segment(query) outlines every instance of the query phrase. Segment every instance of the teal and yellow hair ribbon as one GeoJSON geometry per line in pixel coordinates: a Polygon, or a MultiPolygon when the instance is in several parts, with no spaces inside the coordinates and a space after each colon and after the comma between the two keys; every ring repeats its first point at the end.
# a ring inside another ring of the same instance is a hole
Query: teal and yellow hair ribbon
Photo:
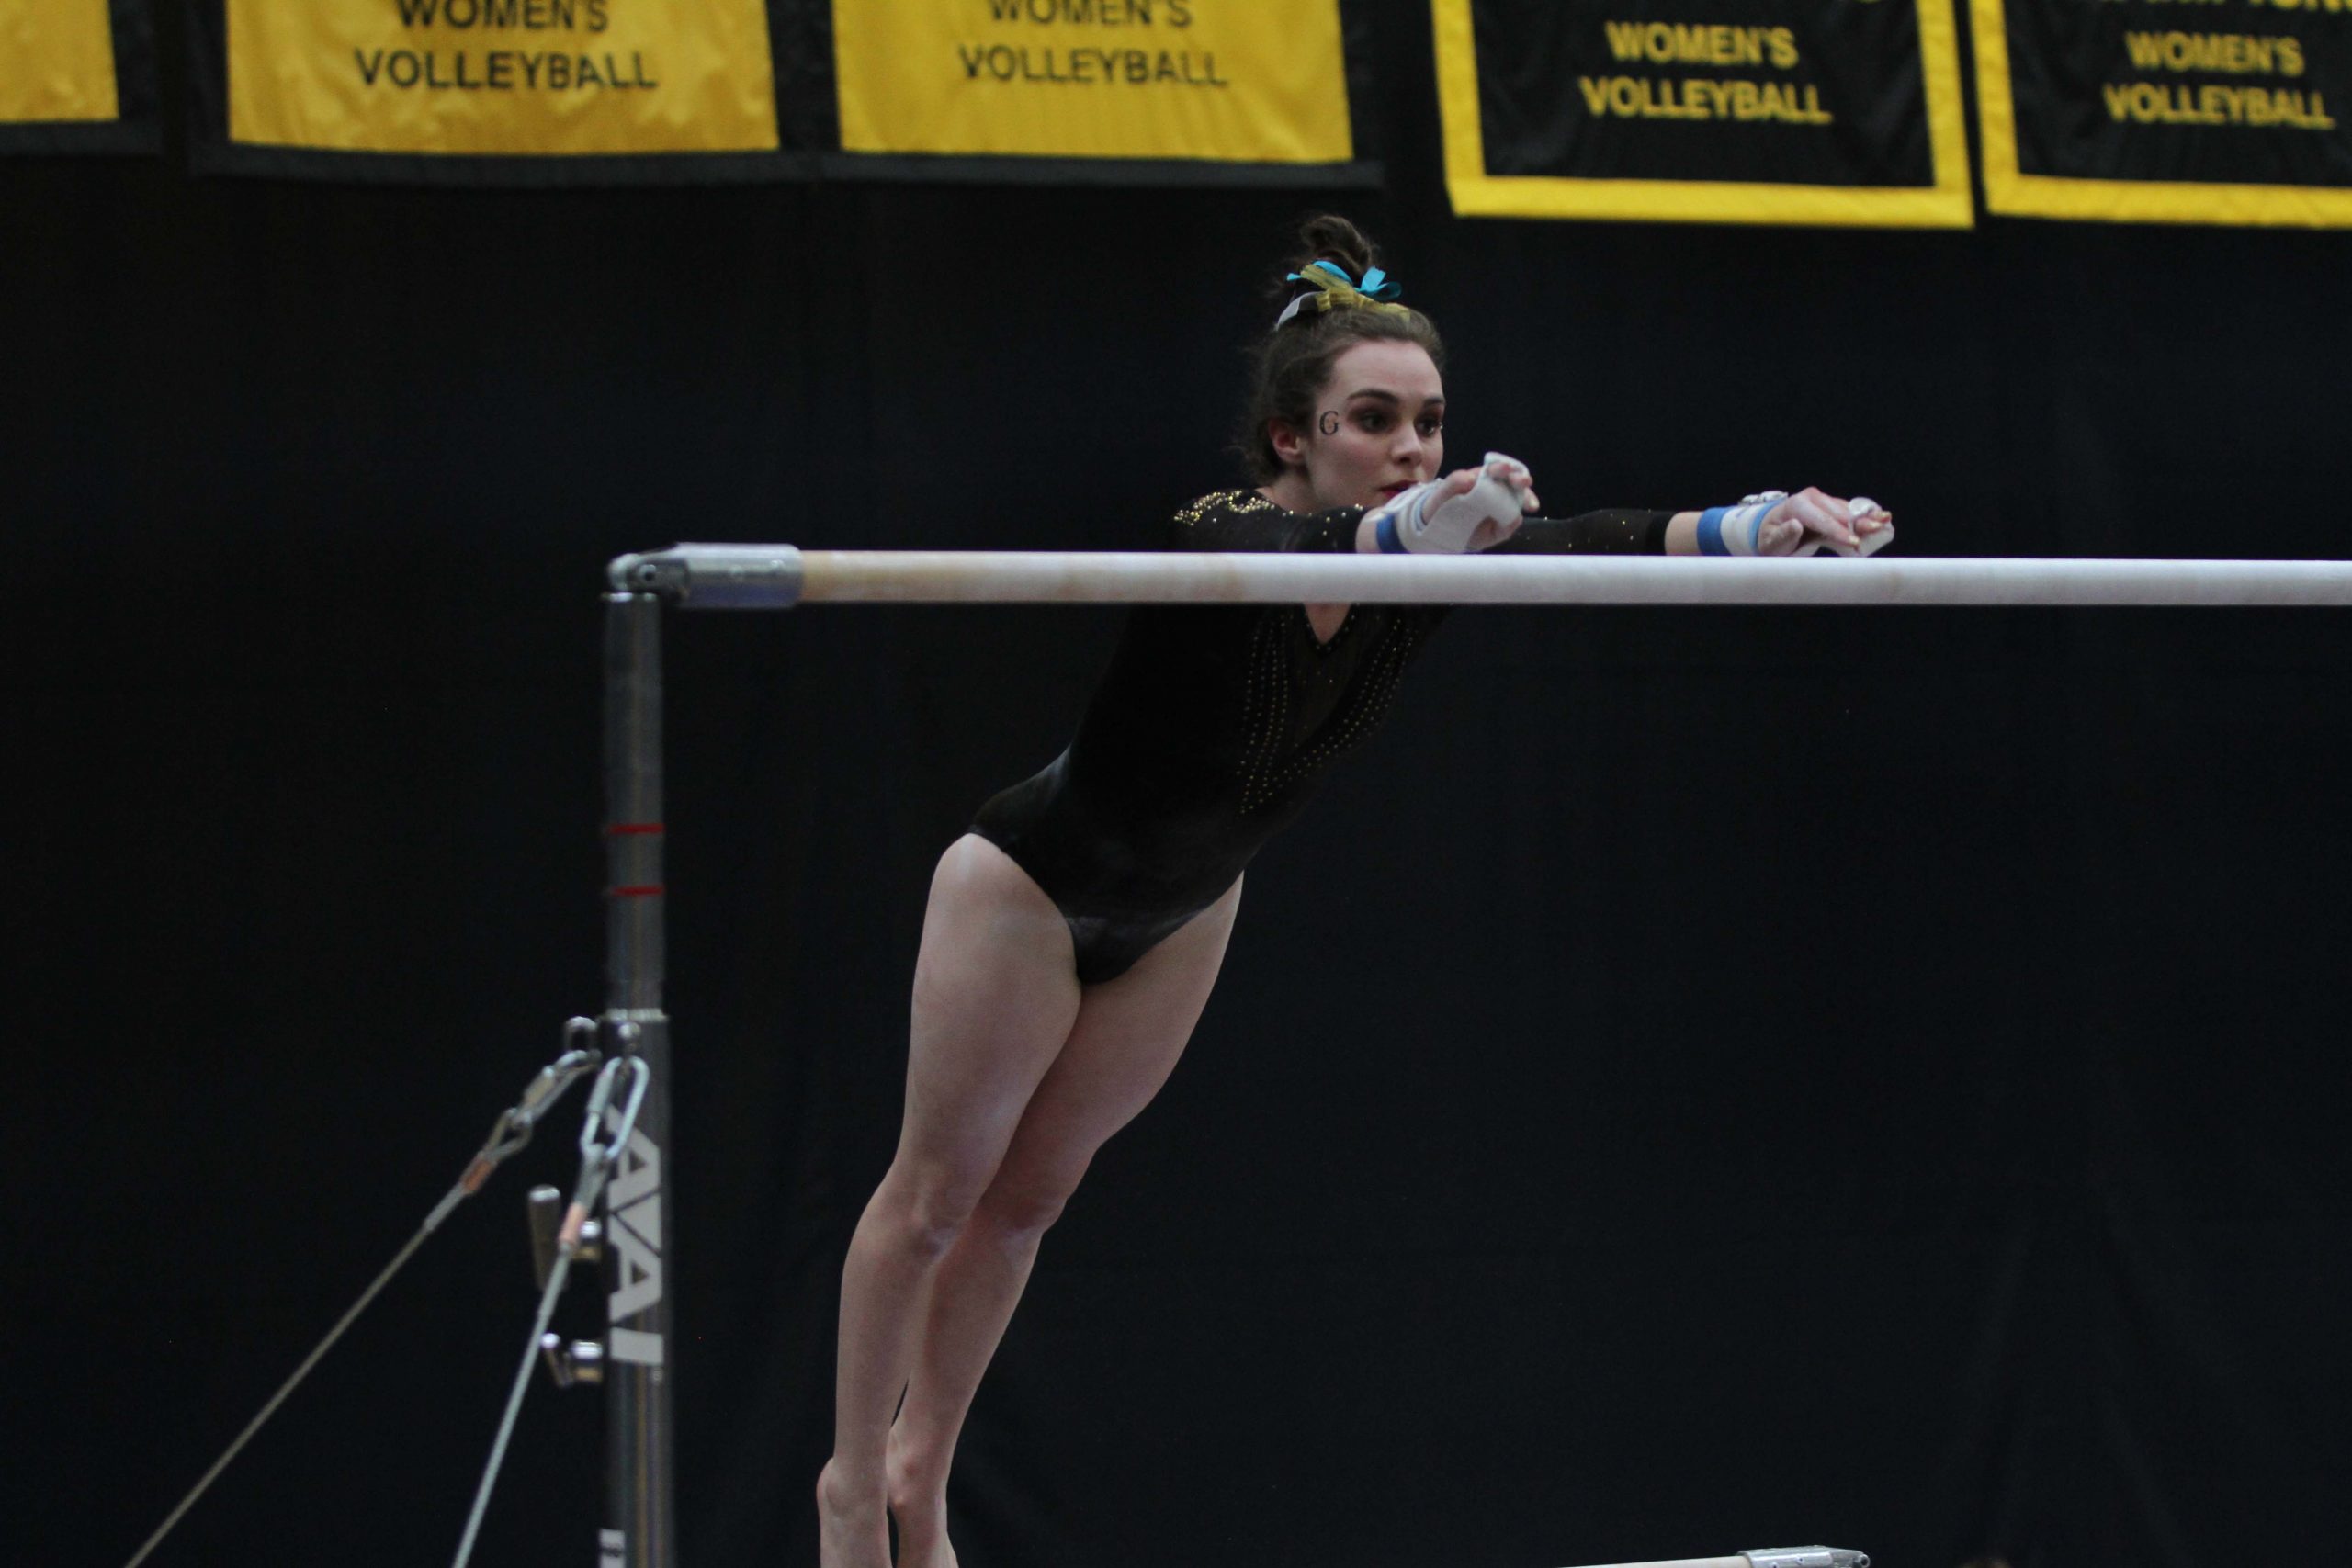
{"type": "Polygon", "coordinates": [[[1285,320],[1296,310],[1309,307],[1323,311],[1340,308],[1367,309],[1402,315],[1411,315],[1409,308],[1393,302],[1401,295],[1401,285],[1376,267],[1368,268],[1360,280],[1351,277],[1344,267],[1327,260],[1317,260],[1298,272],[1288,274],[1285,280],[1306,283],[1319,292],[1310,296],[1301,296],[1284,314],[1285,320]]]}

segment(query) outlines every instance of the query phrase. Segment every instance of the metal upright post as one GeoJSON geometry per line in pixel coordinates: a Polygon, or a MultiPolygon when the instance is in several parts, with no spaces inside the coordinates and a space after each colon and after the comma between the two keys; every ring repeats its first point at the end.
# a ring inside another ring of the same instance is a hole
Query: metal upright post
{"type": "Polygon", "coordinates": [[[673,1568],[675,1562],[668,1347],[673,1341],[670,1300],[664,1287],[665,1202],[662,1167],[669,1138],[670,1088],[667,1020],[662,1007],[664,968],[662,736],[661,599],[653,593],[608,592],[605,639],[607,888],[607,998],[599,1029],[605,1052],[637,1054],[648,1067],[648,1090],[635,1127],[605,1190],[604,1280],[608,1295],[604,1387],[607,1404],[607,1512],[600,1535],[600,1568],[673,1568]]]}

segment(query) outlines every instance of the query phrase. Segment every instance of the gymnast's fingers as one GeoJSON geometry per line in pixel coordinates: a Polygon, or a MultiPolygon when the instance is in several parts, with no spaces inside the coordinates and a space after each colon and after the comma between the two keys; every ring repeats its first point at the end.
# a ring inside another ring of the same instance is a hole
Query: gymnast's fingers
{"type": "Polygon", "coordinates": [[[1776,514],[1798,520],[1807,534],[1819,536],[1826,543],[1852,547],[1858,542],[1845,501],[1826,494],[1815,487],[1809,487],[1789,497],[1775,509],[1776,514]]]}
{"type": "Polygon", "coordinates": [[[1759,556],[1784,557],[1794,554],[1804,540],[1804,525],[1796,518],[1788,514],[1784,502],[1759,526],[1756,549],[1759,556]]]}
{"type": "Polygon", "coordinates": [[[1489,453],[1485,465],[1485,472],[1514,489],[1524,489],[1532,485],[1532,473],[1524,463],[1506,456],[1489,453]]]}

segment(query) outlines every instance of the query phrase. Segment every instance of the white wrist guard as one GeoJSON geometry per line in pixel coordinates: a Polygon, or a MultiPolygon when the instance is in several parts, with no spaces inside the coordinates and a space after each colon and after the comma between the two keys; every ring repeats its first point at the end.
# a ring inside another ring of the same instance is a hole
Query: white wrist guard
{"type": "MultiPolygon", "coordinates": [[[[1372,513],[1378,547],[1385,553],[1465,553],[1482,524],[1492,522],[1507,529],[1521,516],[1527,486],[1510,484],[1484,471],[1468,492],[1431,503],[1441,481],[1429,481],[1407,490],[1372,513]]],[[[1486,464],[1509,463],[1518,473],[1525,473],[1524,466],[1500,453],[1487,453],[1486,464]]]]}

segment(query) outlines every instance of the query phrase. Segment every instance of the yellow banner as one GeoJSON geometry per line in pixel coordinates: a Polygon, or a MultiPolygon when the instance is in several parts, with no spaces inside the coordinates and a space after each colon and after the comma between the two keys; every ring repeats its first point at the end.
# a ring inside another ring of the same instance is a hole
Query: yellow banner
{"type": "Polygon", "coordinates": [[[111,19],[107,0],[0,0],[0,122],[109,121],[119,117],[111,19]]]}
{"type": "Polygon", "coordinates": [[[235,142],[356,152],[523,155],[773,151],[778,140],[764,0],[226,0],[230,139],[235,142]]]}
{"type": "Polygon", "coordinates": [[[1183,159],[1273,163],[1335,163],[1353,157],[1338,0],[843,0],[832,1],[842,147],[850,152],[1183,159]]]}
{"type": "Polygon", "coordinates": [[[2024,0],[1971,0],[1986,209],[2000,214],[2109,221],[2352,227],[2352,193],[2340,174],[2352,160],[2352,0],[2268,0],[2233,13],[2139,0],[2105,0],[2082,18],[2024,0]]]}

